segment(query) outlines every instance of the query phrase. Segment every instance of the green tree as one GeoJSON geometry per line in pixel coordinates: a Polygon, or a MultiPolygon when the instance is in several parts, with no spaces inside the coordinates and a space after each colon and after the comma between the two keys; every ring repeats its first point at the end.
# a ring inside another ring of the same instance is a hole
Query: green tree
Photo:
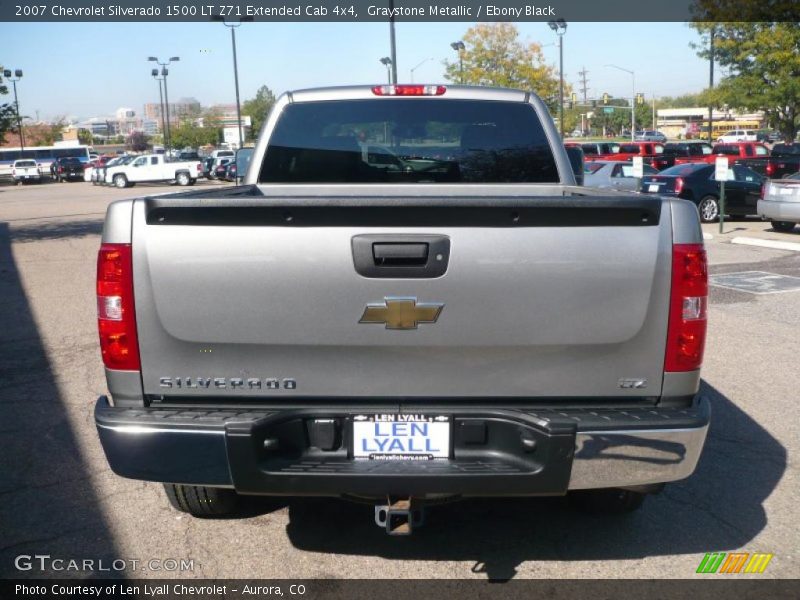
{"type": "MultiPolygon", "coordinates": [[[[770,126],[779,130],[785,139],[793,140],[800,126],[800,23],[794,22],[699,22],[692,25],[701,35],[702,43],[697,45],[698,56],[709,58],[709,37],[714,32],[714,58],[729,74],[722,78],[717,86],[703,93],[704,105],[719,107],[726,105],[733,108],[763,111],[770,126]]],[[[714,14],[713,8],[709,8],[709,14],[714,14]]]]}
{"type": "Polygon", "coordinates": [[[67,124],[66,118],[62,116],[56,118],[47,125],[34,128],[22,126],[25,133],[26,145],[53,145],[55,142],[63,139],[63,131],[67,124]]]}
{"type": "Polygon", "coordinates": [[[253,139],[257,137],[263,124],[266,119],[276,100],[274,93],[264,84],[258,90],[254,98],[244,102],[241,108],[241,114],[244,116],[250,116],[252,123],[250,137],[253,139]]]}
{"type": "MultiPolygon", "coordinates": [[[[466,49],[459,51],[459,58],[453,62],[445,61],[445,78],[450,81],[472,85],[506,87],[533,91],[547,103],[551,110],[556,110],[558,105],[559,79],[556,67],[545,64],[540,44],[523,42],[519,38],[519,33],[515,25],[508,23],[479,24],[469,28],[462,38],[466,49]]],[[[565,103],[571,91],[571,87],[565,83],[565,103]]]]}
{"type": "MultiPolygon", "coordinates": [[[[171,130],[171,141],[172,147],[179,148],[191,147],[196,149],[201,146],[215,143],[217,139],[217,128],[208,126],[200,127],[188,120],[184,120],[181,124],[171,130]]],[[[204,118],[204,125],[206,124],[204,118]]]]}
{"type": "Polygon", "coordinates": [[[91,145],[93,140],[92,135],[90,130],[84,129],[78,129],[78,140],[80,144],[91,145]]]}
{"type": "MultiPolygon", "coordinates": [[[[0,144],[5,143],[5,133],[14,129],[16,125],[16,112],[13,102],[0,104],[0,144]]],[[[2,74],[3,72],[2,66],[0,66],[0,98],[8,94],[8,88],[3,82],[2,74]]]]}

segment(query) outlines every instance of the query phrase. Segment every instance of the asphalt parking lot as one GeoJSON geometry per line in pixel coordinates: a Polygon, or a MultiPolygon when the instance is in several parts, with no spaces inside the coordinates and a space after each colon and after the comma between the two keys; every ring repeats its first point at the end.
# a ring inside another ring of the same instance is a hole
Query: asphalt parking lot
{"type": "MultiPolygon", "coordinates": [[[[775,555],[762,577],[800,578],[798,455],[800,443],[797,372],[800,347],[800,290],[755,294],[726,287],[711,287],[709,336],[701,391],[711,399],[713,413],[709,438],[697,472],[688,480],[668,486],[663,494],[648,499],[642,511],[627,517],[596,517],[573,513],[562,498],[467,501],[431,509],[426,526],[410,538],[389,538],[373,523],[372,507],[330,499],[249,500],[241,518],[198,521],[171,509],[159,485],[122,479],[110,472],[97,438],[92,413],[96,397],[106,392],[96,333],[94,286],[96,255],[105,207],[112,199],[176,190],[167,186],[144,186],[119,190],[80,182],[18,187],[0,186],[0,445],[0,524],[0,577],[92,574],[14,570],[18,555],[47,554],[51,557],[127,561],[124,574],[132,577],[395,578],[691,578],[706,551],[768,552],[775,555]],[[194,561],[185,572],[164,570],[165,559],[194,561]]],[[[713,276],[754,271],[800,278],[800,252],[730,242],[737,237],[800,242],[800,226],[791,235],[772,232],[769,225],[754,219],[727,223],[721,235],[717,225],[704,225],[713,276]]]]}

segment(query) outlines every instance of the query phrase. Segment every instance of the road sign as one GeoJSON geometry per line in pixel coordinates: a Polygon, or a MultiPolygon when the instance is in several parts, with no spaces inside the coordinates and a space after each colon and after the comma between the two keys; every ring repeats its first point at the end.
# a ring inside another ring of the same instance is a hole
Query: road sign
{"type": "Polygon", "coordinates": [[[635,156],[632,160],[633,172],[633,177],[639,179],[643,178],[644,171],[643,168],[643,157],[639,156],[635,156]]]}
{"type": "Polygon", "coordinates": [[[718,156],[715,161],[715,180],[720,182],[729,180],[730,178],[729,162],[727,156],[718,156]]]}
{"type": "Polygon", "coordinates": [[[614,113],[614,107],[604,107],[604,113],[609,114],[614,113]]]}

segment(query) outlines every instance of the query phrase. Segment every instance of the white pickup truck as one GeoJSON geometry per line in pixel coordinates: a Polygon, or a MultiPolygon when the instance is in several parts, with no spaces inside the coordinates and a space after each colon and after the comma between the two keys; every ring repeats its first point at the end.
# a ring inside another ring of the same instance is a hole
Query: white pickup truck
{"type": "Polygon", "coordinates": [[[159,154],[141,155],[130,163],[107,168],[105,176],[105,182],[120,188],[131,187],[137,183],[146,182],[173,181],[183,186],[193,185],[202,173],[202,164],[198,161],[171,161],[159,154]]]}
{"type": "Polygon", "coordinates": [[[20,159],[14,162],[12,166],[12,177],[14,182],[20,184],[31,181],[41,182],[41,170],[35,160],[20,159]]]}

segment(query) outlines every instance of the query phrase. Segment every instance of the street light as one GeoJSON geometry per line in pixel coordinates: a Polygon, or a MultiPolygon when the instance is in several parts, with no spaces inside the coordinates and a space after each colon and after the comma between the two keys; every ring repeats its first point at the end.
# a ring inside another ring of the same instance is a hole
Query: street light
{"type": "Polygon", "coordinates": [[[242,22],[255,20],[252,16],[239,17],[238,23],[228,23],[223,15],[213,15],[210,20],[221,22],[231,30],[231,34],[234,66],[237,117],[237,122],[239,142],[239,148],[243,147],[243,139],[240,102],[237,59],[235,29],[240,26],[242,22]]]}
{"type": "Polygon", "coordinates": [[[21,151],[24,151],[24,133],[22,128],[16,84],[23,76],[23,72],[20,68],[13,71],[14,78],[12,78],[12,70],[4,70],[4,77],[13,83],[16,113],[18,127],[18,131],[20,138],[21,151]]]}
{"type": "Polygon", "coordinates": [[[466,49],[464,42],[460,40],[450,44],[451,48],[457,52],[459,56],[459,75],[460,83],[463,84],[464,82],[463,67],[463,53],[466,49]]]}
{"type": "Polygon", "coordinates": [[[392,84],[392,72],[391,67],[393,63],[391,58],[387,57],[384,57],[379,60],[386,67],[387,71],[388,80],[389,84],[392,84]]]}
{"type": "Polygon", "coordinates": [[[558,37],[559,43],[559,126],[562,139],[564,138],[564,84],[563,61],[563,37],[567,28],[567,22],[562,18],[548,22],[548,26],[555,32],[558,37]]]}
{"type": "Polygon", "coordinates": [[[632,76],[632,85],[631,108],[631,141],[635,141],[635,102],[636,98],[635,87],[635,75],[634,71],[615,65],[611,64],[607,64],[606,67],[614,68],[628,73],[632,76]]]}
{"type": "Polygon", "coordinates": [[[163,90],[162,83],[164,80],[164,78],[158,78],[159,73],[159,69],[152,69],[151,74],[154,79],[158,81],[159,85],[160,108],[161,124],[162,137],[164,138],[164,142],[166,143],[166,133],[164,113],[164,109],[163,90]]]}
{"type": "Polygon", "coordinates": [[[168,72],[167,66],[172,62],[176,62],[180,61],[180,57],[172,57],[166,62],[160,62],[158,58],[153,56],[148,57],[148,61],[155,62],[162,67],[161,74],[163,78],[164,92],[164,103],[166,110],[166,127],[165,150],[165,155],[169,157],[170,146],[171,142],[170,123],[167,80],[168,72]]]}
{"type": "Polygon", "coordinates": [[[431,60],[433,60],[433,57],[428,57],[430,58],[426,58],[419,63],[417,65],[410,69],[410,83],[414,83],[414,71],[425,63],[431,60]]]}

